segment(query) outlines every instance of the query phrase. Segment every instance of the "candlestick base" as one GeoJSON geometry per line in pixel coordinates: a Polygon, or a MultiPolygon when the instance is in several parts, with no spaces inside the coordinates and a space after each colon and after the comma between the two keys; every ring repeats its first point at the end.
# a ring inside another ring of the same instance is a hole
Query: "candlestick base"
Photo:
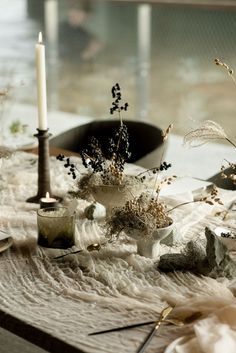
{"type": "MultiPolygon", "coordinates": [[[[38,140],[38,191],[36,195],[26,200],[26,202],[33,203],[40,203],[40,199],[44,197],[45,197],[47,192],[51,195],[50,179],[49,156],[49,137],[52,135],[48,132],[48,128],[47,130],[43,130],[37,129],[38,133],[34,135],[38,140]]],[[[62,201],[62,198],[56,196],[52,196],[55,198],[60,202],[62,201]]]]}
{"type": "Polygon", "coordinates": [[[37,195],[34,196],[27,199],[26,202],[31,203],[40,203],[40,199],[43,198],[41,196],[37,194],[37,195]]]}

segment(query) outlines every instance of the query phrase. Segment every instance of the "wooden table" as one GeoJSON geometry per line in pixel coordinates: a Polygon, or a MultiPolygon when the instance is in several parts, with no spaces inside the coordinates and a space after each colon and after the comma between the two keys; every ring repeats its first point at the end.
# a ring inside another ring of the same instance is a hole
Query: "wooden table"
{"type": "MultiPolygon", "coordinates": [[[[78,152],[77,154],[76,152],[64,149],[55,147],[51,147],[49,148],[50,154],[50,156],[59,156],[57,155],[62,154],[66,156],[80,156],[78,152]]],[[[25,152],[33,153],[34,154],[38,154],[38,148],[34,148],[29,150],[25,150],[25,152]]]]}

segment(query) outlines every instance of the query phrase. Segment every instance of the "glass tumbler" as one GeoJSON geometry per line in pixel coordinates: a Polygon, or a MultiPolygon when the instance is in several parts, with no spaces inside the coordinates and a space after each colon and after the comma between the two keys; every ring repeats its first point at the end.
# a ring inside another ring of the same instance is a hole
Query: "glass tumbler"
{"type": "Polygon", "coordinates": [[[51,207],[49,208],[45,208],[37,210],[38,239],[38,244],[45,247],[56,248],[68,248],[74,245],[75,241],[75,212],[72,214],[68,214],[68,209],[65,207],[51,207]]]}

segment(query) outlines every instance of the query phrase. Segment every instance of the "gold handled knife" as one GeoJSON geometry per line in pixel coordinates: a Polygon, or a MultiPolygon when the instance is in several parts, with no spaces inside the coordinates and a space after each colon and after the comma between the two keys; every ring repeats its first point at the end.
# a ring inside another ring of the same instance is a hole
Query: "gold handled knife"
{"type": "Polygon", "coordinates": [[[144,353],[147,347],[150,343],[155,334],[159,328],[161,324],[170,313],[173,309],[173,307],[169,306],[168,306],[161,312],[159,320],[155,323],[155,325],[150,332],[142,344],[139,348],[137,352],[138,353],[144,353]]]}

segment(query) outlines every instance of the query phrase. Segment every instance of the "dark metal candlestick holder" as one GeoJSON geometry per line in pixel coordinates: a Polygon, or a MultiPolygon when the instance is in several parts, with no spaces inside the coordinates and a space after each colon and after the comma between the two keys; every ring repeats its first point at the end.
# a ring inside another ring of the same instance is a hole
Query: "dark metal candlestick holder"
{"type": "Polygon", "coordinates": [[[48,128],[47,130],[43,130],[37,129],[38,133],[34,135],[34,136],[38,138],[38,194],[28,199],[27,198],[27,202],[34,203],[39,203],[41,198],[45,196],[48,191],[51,196],[50,178],[49,157],[49,137],[52,135],[48,132],[48,128]]]}

